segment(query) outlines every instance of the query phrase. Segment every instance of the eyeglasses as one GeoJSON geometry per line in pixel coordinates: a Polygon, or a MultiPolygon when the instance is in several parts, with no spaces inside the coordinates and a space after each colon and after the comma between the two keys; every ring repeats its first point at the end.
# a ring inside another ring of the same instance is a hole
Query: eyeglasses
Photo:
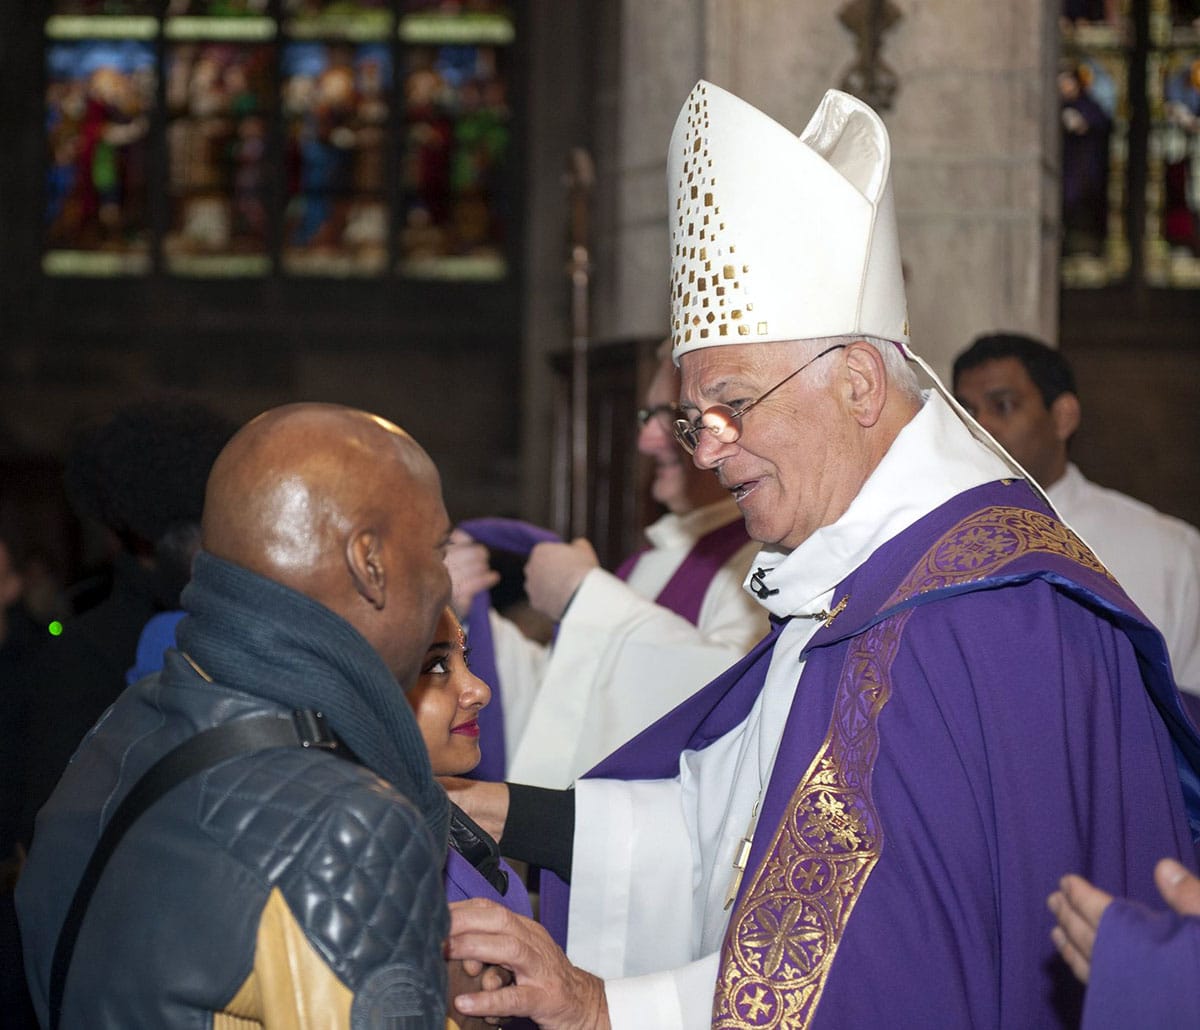
{"type": "Polygon", "coordinates": [[[695,423],[681,418],[674,421],[672,428],[677,441],[689,453],[694,453],[699,445],[701,431],[706,430],[712,433],[720,443],[728,444],[738,441],[742,434],[742,418],[752,408],[760,403],[820,358],[836,350],[845,348],[846,344],[838,344],[825,349],[758,397],[736,410],[726,404],[716,404],[703,411],[695,423]]]}
{"type": "Polygon", "coordinates": [[[674,405],[663,403],[647,408],[639,408],[637,412],[637,417],[639,425],[643,427],[653,418],[660,416],[666,416],[668,426],[677,413],[677,409],[674,405]]]}

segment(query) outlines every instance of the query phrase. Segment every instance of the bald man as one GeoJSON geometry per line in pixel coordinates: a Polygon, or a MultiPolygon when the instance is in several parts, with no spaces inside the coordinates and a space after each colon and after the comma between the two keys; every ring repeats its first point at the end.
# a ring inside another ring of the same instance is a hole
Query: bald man
{"type": "Polygon", "coordinates": [[[305,403],[267,411],[238,432],[219,456],[207,485],[201,551],[182,601],[187,613],[162,671],[130,687],[87,736],[41,814],[17,896],[27,973],[41,1025],[53,1025],[61,1001],[61,1025],[92,1027],[246,1025],[270,1027],[445,1026],[446,967],[440,949],[448,922],[441,879],[449,813],[402,690],[413,682],[450,590],[443,557],[450,527],[434,464],[405,431],[367,412],[305,403]],[[90,897],[64,980],[51,972],[72,893],[116,808],[155,761],[206,731],[223,741],[223,757],[178,782],[130,824],[90,897]],[[230,725],[249,738],[230,745],[230,725]]]}

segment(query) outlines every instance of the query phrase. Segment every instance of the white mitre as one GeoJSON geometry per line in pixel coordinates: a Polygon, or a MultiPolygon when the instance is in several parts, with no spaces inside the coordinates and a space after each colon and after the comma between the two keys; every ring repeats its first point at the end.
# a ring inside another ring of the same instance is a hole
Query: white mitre
{"type": "Polygon", "coordinates": [[[672,265],[671,298],[673,358],[693,349],[719,345],[861,335],[908,343],[907,309],[890,177],[890,141],[880,117],[860,100],[837,90],[828,91],[806,128],[798,137],[747,103],[709,82],[698,82],[679,113],[670,143],[668,173],[672,265]]]}

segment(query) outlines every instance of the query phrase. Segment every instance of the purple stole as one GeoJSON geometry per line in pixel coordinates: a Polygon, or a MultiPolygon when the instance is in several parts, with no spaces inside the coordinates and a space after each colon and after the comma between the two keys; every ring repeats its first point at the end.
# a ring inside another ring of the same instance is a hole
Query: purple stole
{"type": "MultiPolygon", "coordinates": [[[[884,545],[834,591],[835,602],[847,597],[846,606],[806,646],[805,688],[796,693],[763,803],[748,861],[723,947],[714,1003],[714,1027],[773,1026],[810,1026],[853,910],[884,850],[884,824],[871,782],[880,741],[879,716],[892,694],[892,671],[907,621],[917,608],[956,594],[978,593],[1040,579],[1069,594],[1119,627],[1133,645],[1145,687],[1170,736],[1192,819],[1200,812],[1200,739],[1185,716],[1173,684],[1161,635],[1144,619],[1091,553],[1019,483],[989,484],[957,496],[884,545]],[[834,688],[823,741],[813,734],[822,682],[834,688]]],[[[681,751],[702,749],[745,720],[764,682],[779,624],[746,658],[598,765],[587,777],[638,779],[675,777],[681,751]]],[[[562,944],[566,936],[567,887],[543,879],[543,921],[562,944]]],[[[879,927],[879,972],[911,960],[888,953],[886,920],[879,927]]],[[[936,797],[937,784],[921,788],[936,797]]]]}
{"type": "Polygon", "coordinates": [[[466,859],[451,846],[447,851],[447,859],[444,871],[444,884],[448,903],[479,897],[493,901],[522,916],[533,917],[529,896],[519,875],[501,858],[501,865],[508,877],[508,891],[503,895],[466,859]]]}
{"type": "MultiPolygon", "coordinates": [[[[482,591],[473,599],[468,619],[472,670],[492,688],[492,702],[479,713],[481,762],[469,775],[475,779],[496,781],[503,780],[507,762],[504,734],[503,694],[495,659],[495,649],[488,617],[490,602],[488,592],[482,591]]],[[[696,625],[707,588],[715,575],[749,539],[740,516],[700,538],[654,601],[696,625]]],[[[527,555],[537,543],[561,539],[552,532],[515,519],[489,518],[465,521],[460,527],[482,545],[527,555]]],[[[615,573],[622,581],[627,578],[644,549],[625,560],[615,573]]]]}
{"type": "MultiPolygon", "coordinates": [[[[447,850],[447,861],[444,870],[444,881],[447,904],[478,897],[482,897],[502,905],[518,915],[531,918],[532,911],[528,893],[519,875],[501,858],[501,864],[508,877],[508,888],[504,896],[500,894],[471,863],[451,847],[447,850]]],[[[509,1030],[536,1030],[535,1024],[523,1017],[504,1021],[509,1030]]]]}
{"type": "MultiPolygon", "coordinates": [[[[732,521],[709,532],[696,541],[689,553],[656,597],[655,603],[673,612],[694,625],[698,625],[699,615],[708,587],[717,573],[749,540],[741,517],[736,517],[732,521]]],[[[626,559],[613,574],[625,582],[641,557],[650,548],[643,548],[626,559]]]]}
{"type": "MultiPolygon", "coordinates": [[[[502,691],[495,659],[495,649],[488,614],[491,605],[489,591],[480,591],[472,601],[468,617],[472,671],[492,689],[492,700],[479,714],[481,760],[478,766],[468,774],[471,778],[488,781],[499,781],[503,779],[507,763],[505,739],[502,691]]],[[[554,532],[518,520],[503,518],[481,518],[462,522],[460,527],[475,540],[485,546],[527,555],[537,543],[561,540],[554,532]]]]}

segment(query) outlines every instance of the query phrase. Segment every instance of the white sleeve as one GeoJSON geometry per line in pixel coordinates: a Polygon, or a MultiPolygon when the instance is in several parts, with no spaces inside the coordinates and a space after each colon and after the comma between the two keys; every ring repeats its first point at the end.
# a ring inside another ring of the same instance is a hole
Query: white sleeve
{"type": "Polygon", "coordinates": [[[579,634],[602,638],[610,649],[627,643],[649,642],[671,647],[685,662],[699,661],[708,669],[715,659],[719,664],[718,672],[743,655],[767,632],[768,616],[742,586],[750,563],[761,545],[751,542],[739,550],[714,576],[705,592],[697,625],[643,596],[612,574],[596,569],[585,576],[560,625],[557,641],[579,634]]]}
{"type": "Polygon", "coordinates": [[[1174,675],[1179,688],[1200,695],[1200,536],[1188,526],[1190,531],[1184,534],[1172,577],[1174,581],[1170,588],[1170,616],[1164,622],[1163,630],[1171,660],[1174,675]]]}
{"type": "Polygon", "coordinates": [[[713,953],[679,968],[663,972],[605,981],[605,990],[612,1030],[643,1030],[648,1026],[658,1030],[704,1030],[711,1026],[714,989],[719,965],[719,953],[713,953]]]}
{"type": "Polygon", "coordinates": [[[576,809],[567,952],[573,963],[605,979],[645,974],[688,963],[692,960],[694,868],[690,835],[683,813],[679,779],[625,782],[599,779],[579,781],[576,786],[576,809]]]}

